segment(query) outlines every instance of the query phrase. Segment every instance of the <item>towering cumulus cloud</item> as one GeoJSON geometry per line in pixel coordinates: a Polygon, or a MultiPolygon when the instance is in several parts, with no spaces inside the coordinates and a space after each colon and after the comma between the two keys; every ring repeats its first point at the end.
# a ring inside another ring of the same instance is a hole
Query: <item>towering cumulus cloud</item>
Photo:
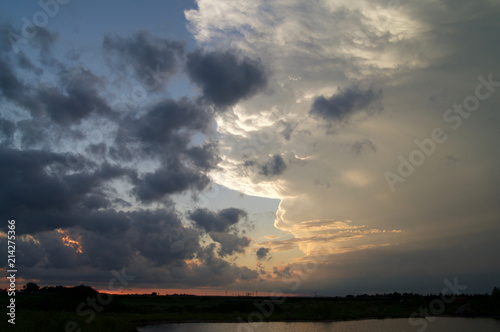
{"type": "MultiPolygon", "coordinates": [[[[218,131],[223,134],[219,142],[224,156],[212,173],[217,182],[247,194],[281,199],[274,225],[284,232],[280,237],[260,241],[255,247],[259,259],[265,257],[263,248],[271,248],[273,256],[280,255],[299,262],[311,260],[314,255],[327,255],[313,279],[331,290],[369,283],[359,275],[369,275],[373,264],[392,275],[387,281],[369,281],[372,288],[406,284],[396,277],[408,270],[408,280],[414,281],[424,274],[443,270],[438,257],[418,270],[410,261],[438,250],[435,257],[447,256],[437,248],[459,246],[462,237],[474,242],[488,230],[498,234],[494,216],[500,212],[497,205],[486,203],[498,195],[499,178],[493,171],[499,164],[499,159],[491,155],[491,138],[497,134],[490,121],[497,122],[494,110],[500,94],[490,95],[468,119],[470,128],[450,135],[451,126],[442,119],[444,111],[473,93],[481,74],[485,79],[491,72],[498,82],[500,77],[495,65],[500,51],[493,29],[499,25],[492,15],[500,10],[497,4],[485,0],[470,7],[451,1],[423,5],[408,1],[392,4],[386,1],[348,3],[336,0],[307,3],[300,1],[231,1],[198,0],[198,8],[186,12],[190,29],[200,44],[218,48],[236,47],[252,57],[259,56],[265,66],[272,69],[267,80],[267,93],[249,99],[233,100],[234,106],[216,116],[218,131]],[[414,140],[428,138],[434,128],[443,128],[449,136],[445,144],[439,145],[431,156],[424,155],[425,163],[406,177],[393,194],[383,176],[385,171],[397,169],[401,158],[407,158],[416,147],[414,140]],[[444,23],[440,15],[448,17],[444,23]]],[[[466,273],[478,269],[477,279],[486,278],[487,270],[472,259],[469,268],[456,266],[456,272],[466,273]]],[[[309,279],[300,286],[309,291],[317,286],[309,279]]],[[[483,245],[474,249],[469,250],[478,254],[487,250],[483,245]]]]}

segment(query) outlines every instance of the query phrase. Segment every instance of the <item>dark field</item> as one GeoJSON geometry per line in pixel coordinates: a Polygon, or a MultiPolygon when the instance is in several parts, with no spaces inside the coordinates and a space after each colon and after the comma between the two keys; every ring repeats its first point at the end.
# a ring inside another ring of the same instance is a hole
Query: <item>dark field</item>
{"type": "MultiPolygon", "coordinates": [[[[16,322],[15,327],[7,322],[8,316],[4,315],[0,323],[0,331],[80,331],[136,331],[137,326],[159,322],[216,321],[238,322],[245,321],[304,321],[327,320],[351,320],[369,318],[417,317],[423,308],[423,315],[430,315],[432,310],[436,311],[441,310],[443,315],[488,316],[500,316],[500,304],[489,295],[459,296],[443,306],[439,307],[440,296],[424,296],[409,294],[400,294],[372,297],[306,298],[235,297],[193,296],[114,295],[110,298],[105,295],[91,294],[16,293],[16,322]]],[[[8,304],[8,296],[4,292],[0,297],[2,308],[8,304]]]]}

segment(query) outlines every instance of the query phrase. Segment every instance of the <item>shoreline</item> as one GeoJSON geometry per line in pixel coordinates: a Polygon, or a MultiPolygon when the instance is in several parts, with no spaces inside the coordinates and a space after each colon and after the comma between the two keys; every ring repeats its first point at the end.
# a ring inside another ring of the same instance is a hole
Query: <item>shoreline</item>
{"type": "MultiPolygon", "coordinates": [[[[195,320],[179,320],[157,321],[150,321],[136,326],[136,332],[141,332],[137,329],[141,327],[156,325],[183,324],[196,324],[215,323],[213,324],[222,323],[240,324],[271,323],[325,323],[344,322],[353,321],[374,320],[397,319],[411,319],[407,316],[389,316],[387,317],[372,317],[336,320],[332,319],[302,320],[304,319],[296,320],[267,320],[256,322],[252,322],[232,320],[209,320],[205,319],[195,320]]],[[[438,317],[453,318],[465,318],[476,319],[480,318],[485,319],[493,319],[500,320],[500,316],[463,316],[457,315],[441,315],[437,316],[424,316],[427,317],[433,317],[440,318],[438,317]]]]}

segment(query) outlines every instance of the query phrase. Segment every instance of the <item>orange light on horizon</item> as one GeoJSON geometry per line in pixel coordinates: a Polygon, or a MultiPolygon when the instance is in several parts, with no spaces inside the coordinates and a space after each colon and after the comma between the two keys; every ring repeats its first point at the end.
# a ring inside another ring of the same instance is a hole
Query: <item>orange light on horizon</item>
{"type": "Polygon", "coordinates": [[[116,295],[145,295],[152,294],[153,292],[157,294],[157,296],[174,295],[174,294],[181,295],[208,296],[242,296],[277,297],[292,297],[303,296],[303,294],[294,294],[276,293],[263,291],[231,290],[202,289],[170,289],[148,288],[132,288],[128,290],[112,291],[105,289],[97,289],[100,293],[104,293],[116,295]]]}

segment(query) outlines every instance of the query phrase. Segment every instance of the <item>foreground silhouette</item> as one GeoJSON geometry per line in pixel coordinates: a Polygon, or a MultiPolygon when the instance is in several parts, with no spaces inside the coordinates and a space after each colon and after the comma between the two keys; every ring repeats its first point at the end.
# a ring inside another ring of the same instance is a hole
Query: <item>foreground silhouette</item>
{"type": "MultiPolygon", "coordinates": [[[[15,292],[19,310],[17,315],[15,331],[136,331],[136,326],[161,322],[209,321],[243,322],[261,317],[266,321],[308,321],[347,320],[371,318],[406,318],[433,315],[431,303],[444,298],[445,304],[439,315],[478,317],[500,317],[500,289],[495,287],[491,294],[459,295],[452,297],[444,297],[440,294],[430,295],[422,295],[411,293],[400,293],[335,297],[291,297],[276,299],[264,297],[240,296],[236,297],[222,296],[162,295],[155,294],[133,295],[113,295],[100,293],[91,287],[82,285],[73,287],[58,286],[41,288],[33,283],[28,283],[21,291],[15,292]]],[[[0,330],[7,331],[9,327],[4,319],[0,323],[0,330]]],[[[8,300],[7,293],[3,289],[0,296],[4,304],[8,300]]]]}

